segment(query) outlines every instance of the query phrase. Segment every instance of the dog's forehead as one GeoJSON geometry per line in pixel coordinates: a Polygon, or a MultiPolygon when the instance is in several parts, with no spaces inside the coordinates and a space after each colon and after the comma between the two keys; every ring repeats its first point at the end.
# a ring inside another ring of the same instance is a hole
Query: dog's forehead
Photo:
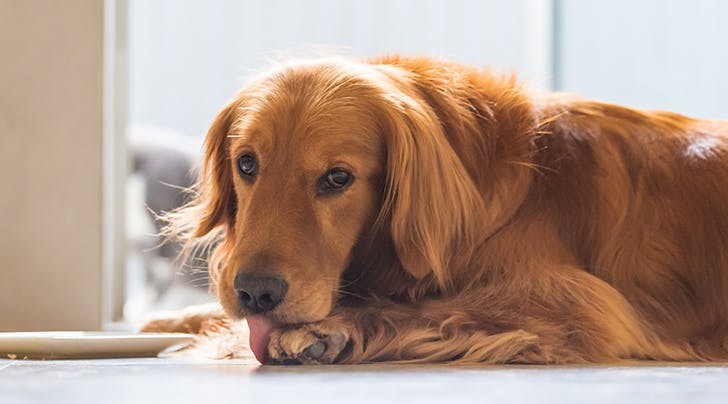
{"type": "Polygon", "coordinates": [[[308,69],[280,73],[259,84],[255,91],[246,95],[246,99],[237,110],[237,114],[229,131],[234,145],[254,145],[266,152],[274,150],[281,152],[287,149],[294,149],[299,152],[314,151],[319,154],[335,154],[341,152],[360,152],[375,153],[380,149],[378,134],[380,130],[365,89],[341,78],[308,69]]]}
{"type": "Polygon", "coordinates": [[[343,120],[337,125],[306,125],[302,126],[290,125],[274,125],[270,123],[250,131],[245,136],[232,136],[230,153],[233,160],[238,156],[251,151],[255,152],[265,171],[309,173],[316,175],[335,166],[342,166],[353,170],[359,175],[373,175],[381,170],[384,163],[385,147],[374,129],[369,130],[361,126],[344,124],[343,120]]]}

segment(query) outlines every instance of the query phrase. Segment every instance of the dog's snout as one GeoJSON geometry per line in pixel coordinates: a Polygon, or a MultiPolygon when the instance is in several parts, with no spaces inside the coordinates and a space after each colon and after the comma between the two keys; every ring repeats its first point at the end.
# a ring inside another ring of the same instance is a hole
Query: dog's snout
{"type": "Polygon", "coordinates": [[[281,303],[286,295],[288,286],[285,280],[277,277],[242,273],[238,273],[235,278],[234,283],[234,289],[238,297],[239,303],[243,308],[247,309],[249,313],[264,313],[273,309],[281,303]]]}

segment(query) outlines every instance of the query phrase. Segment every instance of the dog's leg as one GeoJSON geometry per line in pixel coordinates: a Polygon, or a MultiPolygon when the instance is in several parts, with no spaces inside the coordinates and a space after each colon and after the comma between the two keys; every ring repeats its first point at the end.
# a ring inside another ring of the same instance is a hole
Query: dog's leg
{"type": "Polygon", "coordinates": [[[539,337],[522,330],[490,333],[468,325],[461,328],[456,322],[460,319],[423,313],[411,306],[395,305],[389,306],[380,305],[358,308],[340,308],[331,316],[319,322],[299,326],[283,328],[273,331],[268,348],[270,360],[274,363],[328,364],[333,363],[406,362],[430,363],[451,361],[493,363],[515,362],[514,358],[535,348],[539,337]],[[436,321],[453,321],[438,328],[436,321]]]}
{"type": "MultiPolygon", "coordinates": [[[[334,315],[319,322],[303,326],[280,329],[273,332],[269,345],[269,358],[276,363],[341,363],[396,362],[431,363],[455,361],[465,363],[577,363],[587,361],[577,347],[566,347],[565,337],[556,341],[552,334],[544,337],[522,328],[502,327],[494,323],[487,324],[462,311],[464,307],[450,308],[441,307],[436,311],[424,311],[415,306],[394,304],[390,306],[378,305],[359,308],[340,308],[334,315]]],[[[540,324],[540,330],[544,332],[545,324],[540,324]]],[[[553,326],[551,331],[557,332],[559,327],[553,326]]],[[[518,314],[513,311],[514,320],[518,314]]]]}
{"type": "Polygon", "coordinates": [[[514,281],[510,284],[476,289],[454,296],[407,304],[378,301],[358,307],[339,307],[327,318],[319,322],[277,330],[270,336],[269,355],[273,362],[334,363],[356,363],[386,361],[419,362],[506,363],[560,363],[611,362],[629,358],[691,359],[684,351],[669,348],[647,336],[631,307],[617,291],[604,282],[577,268],[560,268],[551,272],[540,272],[548,276],[525,286],[514,281]]]}
{"type": "Polygon", "coordinates": [[[178,311],[163,313],[156,313],[144,323],[140,329],[140,332],[167,332],[198,333],[205,322],[226,319],[227,317],[219,303],[209,303],[200,305],[190,306],[182,310],[178,311]]]}

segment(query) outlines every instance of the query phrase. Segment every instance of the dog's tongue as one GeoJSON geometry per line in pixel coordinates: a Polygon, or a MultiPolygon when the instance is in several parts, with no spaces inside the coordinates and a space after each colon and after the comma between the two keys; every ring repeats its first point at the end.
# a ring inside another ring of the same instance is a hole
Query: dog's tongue
{"type": "Polygon", "coordinates": [[[259,362],[264,363],[267,357],[267,348],[271,331],[274,327],[274,323],[268,318],[262,315],[251,315],[246,317],[249,329],[249,343],[255,357],[259,362]]]}

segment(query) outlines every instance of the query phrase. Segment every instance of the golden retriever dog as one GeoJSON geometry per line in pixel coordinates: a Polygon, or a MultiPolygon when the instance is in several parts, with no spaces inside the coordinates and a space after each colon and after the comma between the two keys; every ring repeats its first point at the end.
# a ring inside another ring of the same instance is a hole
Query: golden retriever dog
{"type": "MultiPolygon", "coordinates": [[[[511,77],[447,62],[392,56],[363,62],[333,59],[288,63],[253,79],[216,117],[206,137],[204,166],[195,201],[170,215],[168,233],[190,244],[211,243],[215,247],[208,266],[226,317],[248,320],[252,352],[264,363],[306,363],[429,362],[561,364],[639,359],[719,361],[728,359],[728,122],[696,120],[675,113],[642,111],[561,94],[539,94],[527,91],[511,77]]],[[[202,318],[223,316],[214,310],[150,325],[146,329],[197,328],[202,318]]]]}

